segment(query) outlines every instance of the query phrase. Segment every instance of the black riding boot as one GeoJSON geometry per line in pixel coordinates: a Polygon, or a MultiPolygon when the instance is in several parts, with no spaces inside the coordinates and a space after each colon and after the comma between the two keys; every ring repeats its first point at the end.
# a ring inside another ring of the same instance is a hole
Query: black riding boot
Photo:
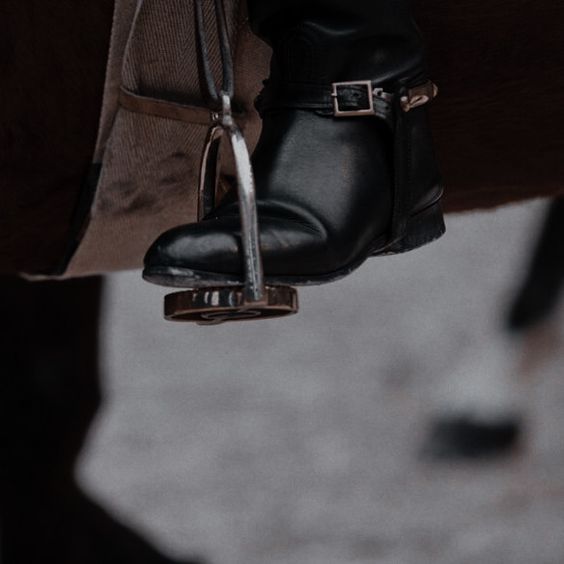
{"type": "MultiPolygon", "coordinates": [[[[350,273],[370,256],[408,251],[440,237],[444,231],[440,202],[442,190],[424,105],[434,97],[437,88],[428,80],[421,37],[411,15],[409,0],[249,0],[251,28],[273,47],[271,74],[256,103],[263,119],[263,131],[252,160],[255,174],[262,257],[267,284],[317,284],[331,281],[350,273]]],[[[201,222],[176,228],[159,237],[145,258],[145,279],[180,288],[243,283],[240,215],[235,188],[218,207],[201,222]]]]}

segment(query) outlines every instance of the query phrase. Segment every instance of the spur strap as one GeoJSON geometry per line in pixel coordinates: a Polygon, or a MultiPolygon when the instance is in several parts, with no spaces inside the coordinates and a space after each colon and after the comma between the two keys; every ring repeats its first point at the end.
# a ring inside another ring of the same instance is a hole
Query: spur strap
{"type": "Polygon", "coordinates": [[[265,87],[256,100],[256,107],[262,115],[271,111],[281,109],[299,109],[313,111],[321,115],[340,118],[349,117],[364,117],[373,116],[383,119],[393,128],[394,122],[394,102],[397,100],[401,109],[406,112],[429,102],[437,96],[438,88],[431,80],[412,88],[402,87],[395,92],[386,92],[383,88],[375,87],[369,79],[361,81],[336,82],[328,86],[293,83],[271,88],[267,80],[265,87]]]}

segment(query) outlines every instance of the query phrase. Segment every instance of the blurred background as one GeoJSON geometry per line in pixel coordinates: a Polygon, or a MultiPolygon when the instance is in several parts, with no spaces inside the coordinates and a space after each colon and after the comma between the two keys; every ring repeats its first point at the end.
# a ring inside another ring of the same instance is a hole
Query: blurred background
{"type": "Polygon", "coordinates": [[[525,331],[508,331],[507,315],[525,276],[548,205],[544,200],[483,213],[448,216],[447,235],[437,243],[406,255],[372,260],[352,276],[332,285],[301,290],[301,310],[297,317],[207,328],[162,321],[162,297],[167,291],[144,283],[137,272],[108,277],[103,313],[103,402],[80,463],[79,480],[86,493],[173,559],[197,552],[216,564],[476,564],[559,564],[564,562],[564,354],[561,309],[525,331]]]}

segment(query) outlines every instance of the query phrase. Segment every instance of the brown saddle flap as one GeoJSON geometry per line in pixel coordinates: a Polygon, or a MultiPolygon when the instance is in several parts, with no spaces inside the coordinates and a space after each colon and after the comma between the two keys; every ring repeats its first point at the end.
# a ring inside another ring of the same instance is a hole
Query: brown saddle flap
{"type": "MultiPolygon", "coordinates": [[[[101,161],[103,166],[84,235],[67,269],[66,276],[70,276],[140,267],[144,253],[159,233],[173,226],[195,220],[197,209],[197,186],[201,155],[209,125],[209,112],[200,93],[196,55],[193,4],[184,0],[116,0],[116,12],[104,107],[95,161],[101,161]]],[[[246,21],[244,4],[238,0],[226,0],[226,10],[235,62],[237,105],[242,115],[240,123],[251,146],[255,143],[259,129],[258,118],[253,107],[253,101],[268,64],[268,50],[251,34],[246,21]]],[[[216,78],[221,76],[219,48],[215,33],[213,3],[205,3],[205,17],[211,41],[211,62],[216,78]]]]}

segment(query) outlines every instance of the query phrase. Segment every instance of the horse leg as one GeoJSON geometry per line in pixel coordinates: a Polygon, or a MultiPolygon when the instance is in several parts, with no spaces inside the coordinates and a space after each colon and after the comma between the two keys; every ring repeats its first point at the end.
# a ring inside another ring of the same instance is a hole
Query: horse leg
{"type": "Polygon", "coordinates": [[[61,282],[32,283],[13,278],[0,279],[2,334],[0,352],[4,368],[0,382],[0,491],[1,561],[5,564],[78,564],[167,564],[172,562],[86,497],[80,490],[74,478],[75,465],[91,423],[100,404],[100,387],[98,365],[98,328],[102,287],[100,277],[61,282]]]}
{"type": "MultiPolygon", "coordinates": [[[[523,433],[523,413],[519,406],[523,395],[518,377],[536,366],[529,359],[549,353],[541,331],[541,338],[539,343],[535,330],[541,329],[556,311],[564,280],[564,252],[561,247],[564,236],[564,197],[552,201],[546,214],[527,270],[509,310],[505,325],[498,333],[496,343],[488,343],[487,348],[464,359],[452,377],[452,381],[470,384],[470,389],[487,391],[487,402],[483,391],[479,392],[479,398],[474,398],[470,408],[451,407],[449,415],[440,414],[433,423],[430,436],[425,446],[425,453],[437,458],[483,458],[504,455],[513,451],[523,433]],[[523,365],[523,356],[527,359],[529,366],[523,365]]],[[[469,395],[466,391],[458,396],[469,395]]]]}
{"type": "Polygon", "coordinates": [[[562,245],[564,238],[564,196],[552,202],[547,213],[527,274],[511,307],[508,317],[508,325],[511,330],[524,332],[533,328],[549,318],[557,306],[564,280],[564,249],[562,245]]]}

